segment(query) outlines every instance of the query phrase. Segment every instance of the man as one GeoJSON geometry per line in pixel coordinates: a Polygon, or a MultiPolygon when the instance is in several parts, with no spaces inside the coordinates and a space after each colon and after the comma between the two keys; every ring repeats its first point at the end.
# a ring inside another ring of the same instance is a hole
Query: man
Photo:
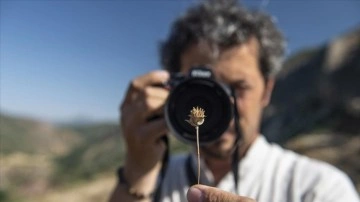
{"type": "Polygon", "coordinates": [[[263,136],[258,133],[263,109],[268,105],[274,84],[274,77],[280,69],[285,46],[282,35],[268,15],[246,10],[234,1],[213,1],[209,0],[190,8],[186,14],[175,21],[168,38],[162,45],[161,52],[162,65],[168,71],[154,71],[133,80],[121,106],[121,124],[127,150],[125,162],[119,173],[119,183],[115,189],[110,201],[201,201],[233,201],[286,202],[359,201],[357,194],[348,178],[341,172],[330,165],[306,158],[268,143],[263,136]],[[179,72],[186,74],[192,66],[205,65],[211,67],[217,81],[225,84],[234,89],[235,95],[233,100],[240,118],[237,124],[234,119],[219,140],[200,148],[202,158],[201,183],[217,187],[199,186],[191,186],[189,174],[196,171],[196,155],[182,155],[171,157],[164,171],[162,168],[166,147],[162,137],[169,131],[164,118],[148,119],[162,114],[169,91],[157,85],[169,81],[169,73],[179,72]],[[240,128],[242,136],[240,141],[236,143],[236,124],[240,128]]]}

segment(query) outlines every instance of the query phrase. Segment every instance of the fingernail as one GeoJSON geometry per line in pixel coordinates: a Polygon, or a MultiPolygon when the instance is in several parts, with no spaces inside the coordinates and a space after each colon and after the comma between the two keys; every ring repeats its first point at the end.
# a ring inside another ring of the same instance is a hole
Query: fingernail
{"type": "Polygon", "coordinates": [[[202,192],[200,189],[193,187],[192,187],[188,190],[187,197],[189,202],[201,202],[203,201],[203,197],[202,192]]]}

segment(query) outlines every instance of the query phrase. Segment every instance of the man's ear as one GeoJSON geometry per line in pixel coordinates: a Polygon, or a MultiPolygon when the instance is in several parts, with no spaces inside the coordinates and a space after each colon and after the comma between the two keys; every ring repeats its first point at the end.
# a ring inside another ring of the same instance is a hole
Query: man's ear
{"type": "Polygon", "coordinates": [[[275,79],[273,78],[268,78],[268,79],[265,84],[265,86],[262,102],[262,106],[265,107],[270,103],[271,97],[275,82],[275,79]]]}

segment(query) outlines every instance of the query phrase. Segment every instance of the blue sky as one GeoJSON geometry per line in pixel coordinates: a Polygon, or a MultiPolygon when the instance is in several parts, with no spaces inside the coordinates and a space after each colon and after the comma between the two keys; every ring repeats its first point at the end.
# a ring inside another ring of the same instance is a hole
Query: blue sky
{"type": "MultiPolygon", "coordinates": [[[[153,0],[118,1],[82,0],[2,0],[0,6],[0,106],[1,112],[32,117],[43,120],[52,121],[62,121],[78,119],[103,120],[116,120],[118,116],[118,106],[121,101],[129,81],[136,76],[159,68],[157,53],[159,41],[165,38],[169,25],[175,17],[183,13],[187,7],[197,1],[153,0]]],[[[243,1],[246,6],[258,8],[261,4],[267,6],[262,8],[276,17],[280,27],[284,32],[288,40],[288,55],[306,47],[319,45],[342,33],[360,25],[360,1],[354,0],[275,0],[254,1],[243,1]]]]}

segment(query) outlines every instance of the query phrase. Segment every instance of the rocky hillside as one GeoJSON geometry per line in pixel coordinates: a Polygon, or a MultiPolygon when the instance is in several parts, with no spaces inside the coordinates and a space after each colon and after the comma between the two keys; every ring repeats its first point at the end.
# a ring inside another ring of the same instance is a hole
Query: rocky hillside
{"type": "Polygon", "coordinates": [[[81,139],[78,134],[73,131],[66,128],[56,128],[51,124],[43,122],[28,118],[17,117],[9,116],[11,115],[0,114],[1,138],[0,146],[1,150],[1,154],[8,154],[16,152],[20,152],[36,154],[54,154],[58,155],[63,154],[69,151],[71,147],[76,145],[80,143],[81,139]]]}
{"type": "Polygon", "coordinates": [[[1,114],[0,119],[1,150],[0,151],[1,166],[0,173],[0,201],[23,201],[35,198],[41,201],[41,197],[65,188],[74,184],[89,181],[99,174],[103,174],[107,171],[112,173],[116,166],[120,165],[121,147],[119,143],[119,136],[118,125],[113,123],[102,123],[87,125],[78,125],[58,126],[28,118],[17,117],[1,114]]]}
{"type": "Polygon", "coordinates": [[[334,39],[322,47],[301,52],[294,56],[289,58],[284,69],[279,76],[273,94],[271,103],[264,116],[264,122],[262,130],[269,140],[277,142],[284,142],[292,137],[305,132],[323,128],[344,133],[356,135],[360,135],[360,27],[352,31],[334,39]]]}

